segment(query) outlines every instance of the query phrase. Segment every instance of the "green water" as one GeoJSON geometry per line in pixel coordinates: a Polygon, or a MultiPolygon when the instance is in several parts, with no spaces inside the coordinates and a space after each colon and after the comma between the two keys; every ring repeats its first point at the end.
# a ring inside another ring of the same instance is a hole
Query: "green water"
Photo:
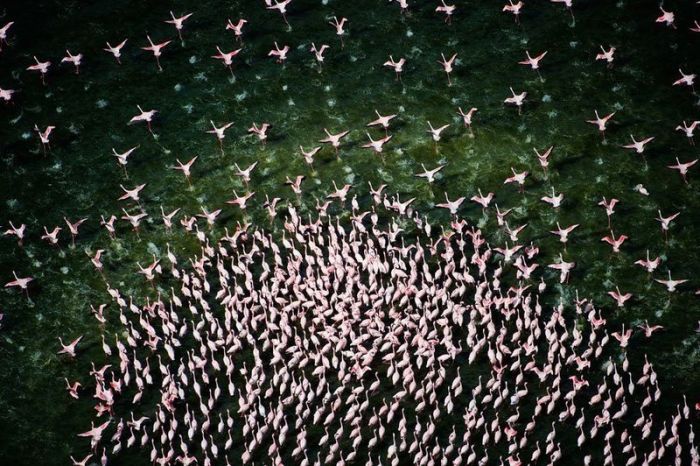
{"type": "MultiPolygon", "coordinates": [[[[192,240],[179,231],[167,236],[159,217],[161,204],[166,212],[180,206],[189,215],[216,208],[245,188],[233,169],[259,160],[250,188],[258,193],[245,218],[255,225],[269,225],[262,204],[265,195],[295,199],[284,180],[305,174],[302,212],[314,212],[315,201],[332,191],[332,181],[352,183],[360,201],[367,206],[367,182],[389,184],[388,192],[416,198],[415,207],[437,224],[448,224],[449,214],[433,207],[448,193],[450,199],[493,190],[500,208],[512,208],[511,225],[527,224],[520,243],[536,242],[542,250],[541,264],[550,263],[564,248],[548,230],[578,222],[564,255],[578,264],[568,286],[553,291],[570,299],[576,290],[601,306],[612,330],[649,320],[666,328],[649,340],[637,333],[631,343],[630,359],[635,366],[646,352],[658,371],[668,408],[686,392],[695,403],[700,392],[697,296],[700,250],[697,242],[700,172],[691,168],[688,186],[666,165],[695,158],[698,152],[674,126],[700,117],[697,98],[688,88],[672,87],[679,65],[686,72],[700,72],[699,34],[687,31],[700,11],[686,2],[665,2],[676,14],[678,30],[656,24],[657,2],[575,2],[576,26],[564,9],[546,2],[527,2],[519,27],[497,2],[461,2],[450,27],[434,12],[435,2],[416,2],[404,18],[395,4],[368,0],[322,2],[294,0],[289,9],[290,31],[278,14],[262,9],[263,2],[180,1],[175,7],[164,1],[8,2],[5,20],[15,20],[8,47],[0,53],[0,88],[21,89],[10,105],[0,105],[0,225],[27,223],[28,234],[21,248],[12,237],[0,237],[0,280],[11,281],[13,272],[36,279],[29,301],[15,289],[0,291],[0,309],[5,315],[0,332],[0,464],[67,464],[69,453],[81,458],[89,444],[74,435],[87,429],[94,416],[89,390],[76,402],[65,391],[63,378],[87,381],[91,360],[98,366],[105,361],[90,305],[111,302],[104,284],[84,253],[105,249],[105,276],[126,295],[155,296],[135,266],[163,253],[168,240],[183,258],[196,252],[192,240]],[[117,240],[111,241],[99,223],[100,215],[121,215],[120,184],[130,187],[146,182],[142,203],[149,216],[137,237],[126,223],[118,220],[117,240]],[[366,142],[364,124],[375,118],[374,111],[398,114],[382,159],[359,145],[366,142]],[[214,56],[218,44],[225,52],[238,46],[225,23],[243,16],[248,19],[241,59],[236,61],[235,80],[214,56]],[[312,169],[305,164],[297,147],[311,148],[323,136],[323,126],[334,132],[351,128],[337,158],[329,148],[322,149],[312,169]],[[655,276],[691,279],[672,295],[633,263],[648,249],[664,259],[655,276]],[[605,212],[596,204],[603,195],[621,199],[612,221],[616,233],[631,236],[618,255],[599,239],[608,233],[605,212]],[[143,125],[126,126],[139,105],[159,110],[152,137],[143,125]],[[175,39],[163,52],[161,73],[152,57],[138,48],[146,45],[146,32],[156,41],[175,39]],[[77,360],[58,357],[58,336],[69,339],[85,334],[77,360]],[[604,143],[594,126],[585,123],[596,109],[602,114],[617,111],[604,143]],[[181,45],[171,25],[163,23],[171,6],[176,14],[192,12],[181,45]],[[622,148],[630,136],[656,136],[642,158],[622,148]],[[56,125],[50,153],[45,158],[32,127],[56,125]],[[526,52],[549,51],[539,75],[518,63],[526,52]],[[73,249],[62,217],[89,217],[73,249]],[[502,104],[511,87],[529,92],[522,114],[502,104]],[[44,87],[37,75],[24,71],[34,56],[53,63],[44,87]],[[513,185],[502,186],[511,168],[531,171],[522,196],[513,185]],[[79,75],[59,62],[66,48],[86,55],[79,75]],[[450,88],[438,62],[441,53],[459,53],[450,88]],[[680,211],[666,244],[655,217],[658,208],[665,215],[680,211]],[[209,130],[209,123],[235,122],[226,135],[223,155],[209,130]],[[480,108],[474,119],[474,138],[461,125],[456,106],[480,108]],[[141,145],[129,160],[127,181],[110,152],[141,145]],[[600,44],[618,47],[613,69],[593,60],[600,44]],[[266,56],[274,41],[291,46],[288,61],[281,66],[266,56]],[[52,247],[39,239],[44,227],[63,226],[61,248],[52,247]],[[408,59],[401,83],[382,64],[390,55],[408,59]],[[333,15],[349,17],[348,33],[342,46],[328,22],[333,15]],[[533,151],[555,145],[548,178],[543,175],[533,151]],[[311,41],[331,45],[320,74],[309,50],[311,41]],[[253,122],[272,124],[265,147],[245,132],[253,122]],[[447,165],[432,186],[414,176],[422,166],[447,165]],[[128,37],[120,66],[100,48],[128,37]],[[622,311],[606,294],[616,286],[635,295],[622,311]],[[171,167],[196,155],[191,186],[171,167]],[[428,122],[451,125],[437,148],[426,131],[428,122]],[[555,211],[538,199],[554,189],[565,194],[563,206],[555,211]],[[640,182],[651,192],[647,198],[632,190],[640,182]]],[[[465,203],[459,215],[480,226],[493,246],[507,239],[497,226],[494,212],[485,217],[478,205],[465,203]]],[[[238,209],[225,206],[214,233],[245,219],[238,209]]],[[[111,464],[147,464],[147,452],[111,458],[111,464]]]]}

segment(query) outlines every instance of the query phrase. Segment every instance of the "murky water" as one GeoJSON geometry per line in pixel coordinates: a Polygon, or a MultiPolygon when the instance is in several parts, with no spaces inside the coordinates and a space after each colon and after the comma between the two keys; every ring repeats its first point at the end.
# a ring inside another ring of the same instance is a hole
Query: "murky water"
{"type": "MultiPolygon", "coordinates": [[[[416,2],[405,17],[394,4],[375,0],[317,1],[294,0],[290,7],[288,31],[279,15],[262,9],[263,2],[178,2],[175,13],[193,11],[181,45],[168,19],[167,2],[42,2],[8,4],[5,20],[15,20],[9,47],[0,52],[0,88],[21,89],[10,104],[0,106],[0,225],[27,223],[28,236],[21,248],[12,237],[0,237],[0,279],[10,281],[12,272],[36,278],[28,300],[16,290],[2,290],[0,312],[5,314],[0,333],[0,464],[67,464],[69,454],[82,455],[89,443],[74,435],[87,429],[95,413],[88,392],[78,402],[68,397],[63,379],[86,380],[91,360],[100,366],[104,360],[90,306],[110,302],[104,283],[85,255],[104,248],[105,276],[126,295],[156,296],[135,267],[163,254],[168,241],[183,258],[197,251],[192,238],[178,231],[168,236],[159,218],[160,207],[198,214],[201,205],[212,211],[245,188],[234,168],[260,161],[249,188],[258,194],[248,213],[226,206],[211,237],[243,219],[264,227],[269,224],[261,202],[265,195],[294,199],[285,177],[306,176],[299,208],[306,215],[333,189],[332,182],[353,184],[361,202],[368,206],[367,182],[388,184],[388,191],[416,199],[414,207],[437,224],[448,225],[450,215],[433,205],[445,199],[494,191],[500,208],[512,208],[511,225],[527,224],[520,241],[540,244],[543,265],[565,251],[550,229],[579,222],[564,255],[578,264],[568,285],[549,291],[552,302],[578,294],[594,299],[614,329],[649,321],[666,327],[649,340],[636,333],[629,352],[632,364],[639,364],[645,352],[654,363],[665,392],[664,411],[685,392],[696,402],[700,391],[697,299],[700,221],[699,172],[693,167],[687,184],[667,165],[696,158],[698,152],[674,126],[699,118],[698,97],[685,87],[671,86],[681,66],[685,72],[700,72],[699,34],[687,31],[700,11],[686,2],[671,2],[677,18],[678,30],[653,23],[658,11],[656,1],[575,2],[576,26],[564,9],[544,2],[528,2],[518,26],[495,2],[460,2],[451,26],[434,12],[435,2],[416,2]],[[137,237],[125,222],[118,222],[117,240],[111,240],[99,223],[100,215],[120,214],[120,184],[129,187],[146,182],[141,203],[150,216],[137,237]],[[383,158],[359,146],[366,142],[364,124],[375,118],[374,111],[398,114],[383,158]],[[250,20],[234,79],[214,55],[218,44],[226,51],[238,46],[225,21],[243,16],[250,20]],[[311,170],[300,155],[299,145],[309,148],[322,138],[324,126],[333,132],[351,128],[338,157],[324,147],[311,170]],[[672,295],[634,263],[648,250],[664,259],[654,278],[667,274],[691,280],[672,295]],[[630,236],[618,255],[599,239],[608,233],[605,211],[596,204],[604,196],[621,199],[612,222],[616,233],[630,236]],[[162,54],[163,73],[143,50],[147,32],[155,40],[176,39],[162,54]],[[68,339],[84,333],[80,356],[73,361],[57,356],[58,336],[68,339]],[[138,106],[159,111],[151,136],[143,125],[126,126],[138,106]],[[631,135],[656,137],[642,157],[620,147],[631,135]],[[44,87],[37,75],[24,71],[34,56],[54,62],[44,87]],[[512,168],[531,171],[523,194],[503,182],[512,168]],[[596,109],[602,114],[617,112],[603,140],[589,120],[596,109]],[[33,127],[56,126],[49,153],[44,157],[33,127]],[[526,54],[548,50],[540,75],[519,64],[526,54]],[[65,49],[86,55],[79,76],[59,60],[65,49]],[[502,103],[510,88],[528,93],[522,114],[502,103]],[[680,211],[666,243],[655,218],[659,208],[664,215],[680,211]],[[462,127],[456,107],[477,107],[473,137],[462,127]],[[73,248],[62,219],[88,217],[73,248]],[[227,133],[222,155],[208,122],[235,122],[227,133]],[[593,60],[601,45],[618,47],[613,69],[593,60]],[[400,83],[382,63],[391,55],[408,60],[400,83]],[[335,15],[350,18],[343,48],[328,21],[335,15]],[[125,179],[111,152],[136,147],[125,179]],[[245,132],[253,122],[272,124],[265,146],[245,132]],[[172,166],[196,155],[191,188],[172,166]],[[554,145],[548,177],[543,175],[533,151],[554,145]],[[321,71],[308,50],[312,41],[331,45],[321,71]],[[59,248],[39,240],[44,227],[64,226],[59,248]],[[101,47],[129,38],[120,67],[101,47]],[[275,41],[292,47],[284,66],[266,56],[275,41]],[[432,186],[414,176],[421,168],[447,164],[432,186]],[[451,87],[436,60],[458,53],[451,87]],[[635,295],[621,310],[606,293],[616,286],[635,295]],[[553,188],[566,196],[557,211],[539,200],[553,188]],[[451,124],[437,146],[426,131],[428,119],[435,125],[451,124]],[[651,195],[643,196],[632,188],[642,183],[651,195]]],[[[492,211],[487,217],[476,204],[464,205],[459,215],[480,226],[493,246],[507,240],[492,211]]],[[[147,464],[146,454],[116,456],[112,464],[147,464]]]]}

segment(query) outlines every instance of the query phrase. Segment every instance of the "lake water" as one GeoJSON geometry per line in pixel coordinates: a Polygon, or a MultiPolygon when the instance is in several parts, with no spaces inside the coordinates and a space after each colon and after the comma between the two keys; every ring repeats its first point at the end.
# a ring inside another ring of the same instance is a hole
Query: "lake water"
{"type": "MultiPolygon", "coordinates": [[[[657,371],[664,398],[655,411],[658,420],[670,417],[684,392],[696,404],[700,390],[697,278],[700,271],[700,170],[691,167],[687,184],[668,165],[697,158],[699,152],[675,126],[700,118],[699,99],[687,86],[672,86],[679,72],[700,72],[699,35],[689,30],[700,9],[691,2],[663,2],[676,13],[677,30],[655,23],[659,10],[655,1],[575,1],[575,23],[562,5],[529,1],[517,25],[498,2],[459,2],[450,26],[434,11],[437,1],[412,1],[407,16],[388,1],[294,0],[289,7],[289,30],[278,13],[264,10],[264,1],[180,1],[174,13],[194,12],[185,25],[182,44],[168,20],[168,1],[39,1],[6,3],[5,21],[16,21],[0,54],[0,87],[20,90],[9,104],[0,105],[0,225],[26,223],[28,234],[21,248],[12,236],[0,237],[0,280],[12,281],[12,272],[36,278],[28,299],[15,288],[0,291],[0,465],[62,465],[89,452],[89,442],[75,435],[88,429],[95,415],[90,387],[77,402],[66,394],[64,378],[90,384],[90,364],[119,363],[105,358],[91,306],[111,302],[103,281],[86,256],[104,248],[105,277],[140,305],[157,294],[137,273],[138,268],[165,254],[167,241],[183,259],[197,252],[197,243],[179,227],[169,235],[160,222],[160,207],[192,214],[224,207],[211,236],[215,238],[245,219],[258,227],[282,231],[281,220],[271,227],[262,204],[265,194],[295,200],[285,178],[306,175],[298,209],[306,216],[337,184],[350,183],[362,206],[370,205],[367,183],[388,185],[387,193],[416,198],[413,206],[436,226],[449,224],[449,213],[434,206],[445,199],[493,191],[500,209],[511,208],[510,225],[527,224],[519,243],[535,242],[541,249],[539,272],[552,284],[546,295],[549,305],[564,299],[570,312],[576,290],[602,308],[611,332],[646,321],[665,327],[648,340],[637,329],[628,352],[632,367],[640,368],[645,353],[657,371]],[[125,221],[117,220],[117,240],[111,240],[99,223],[100,215],[121,215],[120,184],[128,188],[145,183],[141,204],[149,216],[136,236],[125,221]],[[374,111],[397,114],[382,158],[365,148],[365,124],[376,118],[374,111]],[[298,152],[324,137],[323,127],[333,132],[350,129],[337,158],[330,148],[322,148],[311,170],[298,152]],[[241,55],[235,59],[234,75],[211,55],[239,47],[225,21],[248,18],[241,55]],[[249,188],[257,194],[246,214],[223,203],[246,189],[234,169],[257,162],[249,188]],[[617,255],[600,239],[609,232],[605,212],[598,204],[603,196],[621,200],[612,219],[615,233],[630,236],[617,255]],[[635,263],[647,250],[663,259],[653,278],[688,278],[676,293],[670,293],[635,263]],[[568,285],[556,285],[556,273],[543,267],[561,254],[577,263],[568,285]],[[144,125],[126,125],[139,106],[159,110],[150,135],[144,125]],[[151,55],[143,50],[148,32],[155,41],[174,40],[163,52],[161,73],[151,55]],[[84,335],[75,361],[57,355],[59,335],[65,341],[84,335]],[[53,62],[44,86],[37,74],[25,71],[35,56],[53,62]],[[580,224],[565,248],[550,232],[557,224],[580,224]],[[643,157],[620,147],[634,137],[654,136],[643,157]],[[604,139],[589,121],[597,109],[601,116],[616,111],[604,139]],[[222,155],[208,121],[235,123],[227,132],[222,155]],[[88,218],[72,248],[63,218],[88,218]],[[519,64],[528,49],[532,55],[547,50],[539,74],[519,64]],[[66,49],[86,56],[78,76],[68,64],[58,65],[66,49]],[[190,187],[172,165],[197,155],[190,187]],[[272,124],[265,146],[245,131],[254,122],[272,124]],[[276,42],[290,45],[288,61],[280,65],[266,55],[276,42]],[[441,54],[458,54],[450,86],[438,62],[441,54]],[[383,64],[390,55],[407,59],[401,82],[383,64]],[[56,126],[46,157],[33,127],[56,126]],[[521,113],[503,103],[510,89],[528,94],[521,113]],[[680,212],[665,241],[656,217],[659,208],[664,215],[680,212]],[[128,162],[128,180],[111,153],[139,145],[128,162]],[[40,240],[44,227],[63,226],[59,248],[40,240]],[[512,172],[529,170],[524,193],[503,182],[512,172]],[[434,184],[416,177],[422,166],[446,165],[434,184]],[[533,151],[554,146],[548,176],[543,173],[533,151]],[[101,48],[128,38],[120,66],[101,48]],[[311,42],[331,45],[320,71],[309,49],[311,42]],[[612,69],[594,58],[600,46],[617,48],[612,69]],[[349,18],[342,46],[329,22],[333,16],[349,18]],[[557,210],[539,200],[553,188],[566,196],[557,210]],[[606,292],[617,287],[634,297],[620,309],[606,292]],[[427,122],[450,125],[437,145],[427,131],[427,122]],[[471,136],[456,111],[477,107],[471,136]],[[646,197],[633,189],[640,183],[650,192],[646,197]]],[[[508,241],[494,214],[466,201],[458,215],[481,228],[493,247],[508,241]]],[[[110,459],[110,464],[148,464],[148,451],[133,450],[110,459]]],[[[567,457],[578,454],[574,431],[562,447],[567,457]]],[[[114,309],[105,332],[120,328],[114,309]]],[[[620,358],[615,340],[608,349],[612,358],[620,358]]],[[[446,426],[438,435],[444,440],[451,431],[446,426]]],[[[504,447],[489,456],[493,465],[504,447]]],[[[461,422],[462,411],[456,410],[452,421],[461,422]]]]}

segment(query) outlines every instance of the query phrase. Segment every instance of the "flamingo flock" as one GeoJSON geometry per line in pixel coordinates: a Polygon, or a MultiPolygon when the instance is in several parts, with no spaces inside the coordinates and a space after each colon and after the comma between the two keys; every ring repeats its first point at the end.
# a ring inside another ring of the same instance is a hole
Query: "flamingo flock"
{"type": "MultiPolygon", "coordinates": [[[[347,192],[339,188],[314,219],[303,220],[293,205],[287,206],[281,238],[246,223],[215,241],[192,230],[202,249],[187,265],[169,250],[162,266],[159,258],[139,271],[147,281],[173,279],[170,291],[139,307],[106,282],[112,302],[101,304],[94,315],[102,332],[102,349],[111,362],[91,371],[89,383],[65,381],[70,397],[92,397],[99,420],[79,436],[90,438],[92,454],[107,458],[129,448],[142,449],[156,464],[246,464],[267,458],[274,464],[347,464],[360,461],[369,464],[488,464],[505,459],[509,464],[580,464],[563,458],[562,439],[576,434],[578,447],[590,452],[579,459],[584,464],[662,464],[698,464],[690,408],[684,400],[668,418],[654,419],[653,407],[663,396],[653,364],[647,360],[641,368],[631,368],[626,353],[634,329],[609,330],[601,309],[586,299],[563,300],[548,310],[539,302],[548,285],[531,277],[539,252],[537,246],[489,247],[480,230],[455,214],[449,229],[434,230],[426,218],[395,197],[378,194],[369,210],[353,209],[349,223],[327,212],[333,202],[345,210],[347,192]],[[105,309],[112,309],[117,328],[105,339],[105,309]],[[450,432],[445,442],[435,431],[450,432]],[[480,373],[476,385],[469,373],[480,373]],[[404,233],[411,223],[412,239],[404,233]],[[548,434],[540,439],[538,425],[548,434]]],[[[74,358],[82,335],[59,351],[74,358]]],[[[645,323],[641,330],[646,339],[663,327],[645,323]]],[[[566,273],[562,262],[545,265],[566,273]]],[[[214,221],[217,214],[204,212],[207,221],[214,221]]],[[[630,298],[617,294],[618,306],[630,298]]]]}
{"type": "MultiPolygon", "coordinates": [[[[86,260],[99,276],[106,300],[90,304],[95,333],[56,336],[59,361],[81,362],[85,346],[98,345],[102,353],[79,380],[66,377],[60,382],[69,399],[93,404],[95,419],[77,437],[73,466],[119,463],[128,450],[158,465],[300,464],[439,465],[700,465],[695,436],[700,400],[695,393],[667,395],[648,354],[638,366],[629,357],[665,326],[651,321],[633,326],[608,308],[622,312],[636,297],[613,283],[602,303],[563,292],[578,264],[566,248],[583,226],[555,216],[548,234],[558,238],[557,249],[542,255],[543,238],[522,239],[529,224],[514,224],[505,194],[470,187],[453,199],[443,190],[430,208],[450,220],[436,223],[423,206],[388,183],[377,186],[345,180],[321,180],[326,198],[315,198],[315,209],[301,208],[312,201],[307,189],[318,157],[331,154],[341,163],[341,154],[354,144],[381,160],[396,143],[404,114],[397,109],[368,109],[366,119],[351,126],[330,122],[289,156],[303,158],[309,172],[286,174],[286,197],[272,197],[258,185],[266,162],[263,157],[249,164],[232,162],[231,175],[240,183],[229,199],[198,200],[197,210],[153,208],[151,186],[126,170],[141,145],[124,143],[109,152],[122,179],[113,212],[99,217],[63,217],[64,225],[43,225],[42,232],[27,232],[27,224],[8,218],[2,232],[21,248],[37,234],[44,246],[59,251],[69,235],[71,250],[80,244],[83,224],[95,224],[113,242],[120,236],[140,241],[141,224],[159,222],[169,241],[147,260],[128,265],[146,286],[144,295],[135,294],[122,283],[113,282],[104,263],[115,251],[86,248],[86,260]],[[468,214],[470,203],[479,207],[482,218],[496,217],[498,230],[490,233],[468,214]],[[270,223],[254,223],[248,213],[259,208],[270,223]],[[197,244],[193,253],[175,243],[197,244]],[[231,212],[244,218],[233,222],[231,212]]],[[[328,15],[327,22],[339,43],[298,47],[279,39],[267,53],[283,69],[291,54],[310,53],[320,74],[328,58],[353,40],[353,18],[328,15]]],[[[554,144],[546,148],[532,147],[531,166],[504,166],[502,189],[524,194],[535,176],[549,180],[554,144]]],[[[424,120],[425,137],[436,154],[456,125],[472,139],[479,109],[454,105],[438,124],[424,120]]],[[[281,124],[258,120],[248,126],[206,118],[221,157],[226,157],[226,130],[239,128],[264,154],[281,124]]],[[[649,283],[666,293],[688,293],[696,277],[673,278],[669,264],[645,245],[646,255],[633,263],[649,275],[649,283]]],[[[596,200],[605,251],[615,258],[637,238],[614,229],[619,198],[605,196],[596,200]]],[[[236,64],[246,55],[246,34],[257,26],[241,17],[220,27],[233,33],[236,49],[213,44],[209,56],[223,64],[234,81],[236,64]]],[[[33,56],[25,71],[39,74],[42,85],[51,88],[50,73],[55,62],[69,66],[77,78],[90,62],[66,49],[66,56],[53,62],[33,56]]],[[[593,125],[605,144],[623,111],[591,108],[581,126],[593,125]]],[[[203,155],[176,156],[167,169],[177,171],[191,190],[198,182],[203,155]]],[[[435,74],[445,73],[448,89],[468,58],[448,48],[436,60],[435,74]]],[[[155,43],[149,33],[139,48],[155,58],[157,73],[165,72],[174,37],[155,43]]],[[[512,66],[526,65],[545,83],[550,51],[529,49],[512,66]]],[[[137,105],[138,113],[123,125],[142,125],[157,142],[161,111],[137,105]]],[[[450,162],[437,159],[412,175],[437,191],[450,162]]],[[[293,0],[264,0],[263,7],[291,30],[295,13],[293,0]]],[[[457,28],[463,4],[438,1],[433,11],[446,28],[457,28]]],[[[659,227],[665,245],[682,211],[658,210],[647,219],[659,227]]],[[[379,76],[391,69],[399,86],[410,59],[387,52],[388,61],[375,63],[379,76]]],[[[516,106],[519,117],[528,111],[528,90],[511,86],[497,105],[516,106]]],[[[690,184],[697,160],[675,158],[666,167],[681,175],[675,190],[690,184]]],[[[632,131],[624,150],[643,158],[657,137],[632,131]]],[[[167,12],[181,47],[197,14],[167,12]]],[[[65,127],[33,124],[43,157],[52,155],[51,139],[65,127]]],[[[31,299],[36,279],[13,270],[5,285],[31,299]]],[[[551,186],[538,199],[557,215],[567,202],[566,194],[551,186]]],[[[682,68],[667,85],[695,94],[695,74],[682,68]]],[[[590,55],[613,69],[618,48],[601,46],[590,55]]],[[[502,8],[520,27],[527,4],[509,0],[502,8]]],[[[698,120],[684,120],[668,133],[682,132],[692,147],[698,120]]],[[[121,66],[129,39],[102,48],[121,66]]],[[[677,28],[682,18],[660,7],[659,26],[677,28]]],[[[14,21],[0,28],[0,53],[5,50],[14,21]]],[[[0,99],[12,106],[18,90],[0,88],[0,99]]],[[[562,4],[575,27],[573,0],[550,0],[562,4]]],[[[413,2],[397,0],[401,17],[410,15],[413,2]]],[[[639,183],[634,190],[647,197],[650,193],[639,183]]]]}

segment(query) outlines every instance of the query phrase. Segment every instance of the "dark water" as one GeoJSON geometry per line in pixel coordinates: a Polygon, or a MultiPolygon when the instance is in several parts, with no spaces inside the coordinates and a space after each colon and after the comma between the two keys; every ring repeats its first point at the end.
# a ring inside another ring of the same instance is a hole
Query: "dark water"
{"type": "MultiPolygon", "coordinates": [[[[168,237],[159,219],[159,205],[168,211],[178,207],[194,215],[202,205],[212,211],[244,187],[233,168],[260,161],[250,186],[259,196],[245,218],[257,225],[268,225],[260,199],[294,196],[284,182],[287,176],[306,175],[301,212],[313,212],[316,200],[332,191],[332,181],[352,183],[366,202],[366,183],[388,183],[390,192],[417,198],[414,206],[438,224],[450,221],[446,213],[433,208],[446,191],[451,199],[494,190],[500,208],[513,208],[512,225],[528,224],[520,242],[537,241],[543,252],[542,264],[551,262],[564,248],[549,231],[557,224],[581,223],[567,246],[565,257],[578,263],[569,285],[554,290],[553,303],[561,295],[570,300],[576,290],[602,307],[612,329],[648,321],[666,327],[650,339],[634,335],[629,356],[634,366],[646,352],[658,371],[668,410],[686,392],[695,403],[700,392],[697,296],[700,270],[698,168],[691,169],[687,186],[667,165],[696,158],[698,152],[674,126],[700,117],[698,97],[685,87],[671,86],[681,69],[700,73],[699,34],[687,30],[700,12],[691,2],[665,2],[676,14],[678,30],[656,24],[656,1],[575,2],[576,26],[564,9],[546,2],[527,2],[519,27],[497,2],[461,2],[450,27],[434,12],[435,2],[415,2],[405,18],[392,3],[366,0],[322,2],[295,0],[290,7],[288,31],[278,14],[262,9],[263,2],[116,1],[7,3],[5,20],[14,20],[9,46],[0,53],[0,87],[21,90],[10,105],[0,105],[0,225],[27,223],[28,235],[22,248],[10,237],[0,238],[0,279],[10,281],[13,274],[36,277],[28,300],[14,289],[0,291],[0,311],[5,314],[0,333],[0,464],[67,464],[69,453],[82,457],[89,444],[74,435],[87,429],[94,415],[88,391],[77,403],[66,395],[63,378],[86,381],[91,360],[100,366],[104,360],[90,305],[110,302],[103,283],[84,254],[105,248],[105,276],[125,294],[154,295],[135,267],[164,252],[166,240],[185,257],[195,245],[180,232],[168,237]],[[130,187],[146,182],[142,204],[150,216],[138,238],[119,220],[117,240],[111,241],[99,224],[100,215],[120,215],[120,184],[130,187]],[[374,118],[374,109],[399,115],[383,159],[364,148],[364,124],[374,118]],[[236,61],[234,81],[214,56],[216,44],[226,51],[237,46],[231,31],[225,31],[226,18],[248,17],[242,60],[236,61]],[[311,171],[299,155],[298,146],[310,147],[323,136],[322,128],[353,130],[342,146],[340,160],[324,148],[311,171]],[[633,263],[648,250],[664,259],[654,277],[689,278],[677,293],[670,294],[633,263]],[[621,199],[612,221],[616,232],[630,236],[618,255],[599,239],[608,233],[605,212],[596,203],[604,196],[621,199]],[[153,138],[142,125],[126,126],[139,105],[159,110],[153,138]],[[74,362],[57,356],[58,336],[68,339],[84,334],[79,357],[74,362]],[[161,74],[145,51],[146,32],[156,41],[175,39],[163,52],[161,74]],[[165,20],[170,10],[195,13],[185,26],[183,45],[165,20]],[[585,123],[596,109],[602,114],[617,111],[604,142],[594,127],[585,123]],[[235,122],[226,137],[223,157],[209,129],[209,120],[235,122]],[[642,157],[620,148],[631,135],[656,137],[642,157]],[[252,122],[271,122],[270,138],[264,148],[245,132],[252,122]],[[56,125],[49,155],[43,156],[33,126],[56,125]],[[523,196],[512,185],[502,186],[511,168],[530,171],[523,196]],[[129,180],[125,180],[111,153],[112,146],[119,152],[140,144],[128,163],[129,180]],[[408,59],[401,84],[382,64],[390,54],[408,59]],[[53,63],[44,87],[38,76],[25,70],[34,56],[53,63]],[[446,162],[442,175],[432,186],[414,177],[424,163],[428,168],[446,162]],[[457,106],[478,108],[471,138],[455,114],[457,106]],[[548,178],[543,175],[532,150],[555,145],[548,178]],[[89,217],[73,249],[62,220],[89,217]],[[172,166],[197,154],[192,189],[172,166]],[[529,92],[522,113],[501,103],[512,88],[529,92]],[[540,75],[519,64],[526,54],[548,50],[540,75]],[[65,49],[86,55],[79,76],[59,60],[65,49]],[[441,54],[459,53],[450,88],[438,62],[441,54]],[[61,248],[51,247],[39,239],[44,227],[63,226],[61,248]],[[680,211],[666,243],[655,218],[659,208],[664,215],[680,211]],[[266,56],[275,41],[291,45],[288,61],[281,66],[266,56]],[[343,48],[327,21],[334,15],[350,18],[343,48]],[[613,69],[593,60],[601,45],[618,47],[613,69]],[[319,74],[309,48],[312,41],[331,45],[319,74]],[[129,38],[120,67],[101,47],[129,38]],[[606,294],[616,286],[635,295],[622,311],[606,294]],[[554,188],[566,196],[557,212],[538,199],[554,188]],[[427,119],[435,125],[452,124],[436,148],[427,131],[427,119]],[[632,189],[640,182],[651,192],[647,198],[632,189]]],[[[476,204],[465,205],[459,214],[482,228],[493,245],[504,243],[492,212],[487,218],[476,204]]],[[[215,232],[244,219],[239,209],[225,208],[215,232]]],[[[111,464],[145,464],[147,453],[116,457],[111,464]]]]}

